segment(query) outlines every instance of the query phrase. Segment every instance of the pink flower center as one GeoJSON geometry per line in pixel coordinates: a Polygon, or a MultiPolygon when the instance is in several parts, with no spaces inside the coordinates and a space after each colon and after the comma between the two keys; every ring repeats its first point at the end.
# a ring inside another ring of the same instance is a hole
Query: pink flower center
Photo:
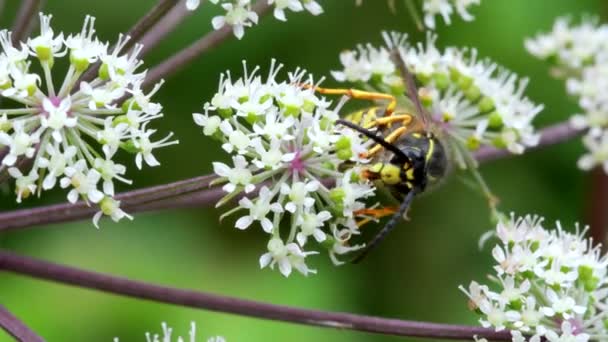
{"type": "Polygon", "coordinates": [[[301,151],[297,151],[295,156],[293,160],[291,162],[289,169],[291,173],[302,173],[305,169],[305,164],[303,160],[301,158],[301,151]]]}

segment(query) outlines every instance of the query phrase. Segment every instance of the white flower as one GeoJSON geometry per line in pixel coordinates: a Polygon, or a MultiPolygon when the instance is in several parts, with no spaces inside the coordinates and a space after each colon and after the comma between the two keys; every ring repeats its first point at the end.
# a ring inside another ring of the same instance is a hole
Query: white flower
{"type": "Polygon", "coordinates": [[[608,153],[606,145],[607,140],[605,131],[608,126],[608,98],[604,90],[608,85],[608,46],[605,42],[608,37],[608,25],[599,25],[596,20],[584,19],[577,25],[572,24],[568,18],[560,18],[555,21],[552,32],[545,34],[540,34],[533,38],[526,40],[526,48],[533,56],[550,61],[553,77],[565,79],[567,93],[577,99],[581,112],[575,114],[569,119],[573,128],[589,130],[583,139],[583,143],[589,151],[578,160],[578,167],[584,170],[588,170],[596,166],[602,166],[608,174],[608,153]]]}
{"type": "Polygon", "coordinates": [[[577,305],[575,300],[571,297],[562,294],[558,295],[553,289],[548,289],[546,292],[546,297],[551,305],[550,307],[544,307],[540,310],[547,316],[552,317],[557,314],[562,316],[563,318],[567,320],[571,318],[576,314],[581,315],[585,313],[586,309],[585,306],[577,305]]]}
{"type": "Polygon", "coordinates": [[[358,134],[337,128],[334,123],[344,102],[340,101],[335,109],[329,110],[330,103],[302,84],[316,84],[302,68],[288,74],[288,81],[277,80],[277,73],[282,68],[273,61],[266,80],[257,74],[258,67],[251,72],[245,68],[243,78],[233,80],[228,73],[220,77],[219,89],[211,101],[204,104],[205,114],[193,114],[194,123],[204,127],[204,135],[211,134],[232,157],[234,167],[218,162],[213,163],[214,173],[219,177],[215,182],[228,194],[217,202],[219,207],[243,192],[250,193],[257,188],[261,189],[257,195],[248,195],[240,200],[237,207],[227,211],[223,217],[245,209],[247,213],[236,220],[236,228],[245,229],[258,222],[268,235],[269,251],[260,260],[261,267],[278,265],[283,275],[289,275],[294,267],[304,274],[312,273],[304,261],[305,256],[315,253],[300,250],[310,236],[314,237],[314,245],[328,250],[330,257],[335,264],[340,264],[336,257],[359,249],[361,245],[349,244],[349,239],[357,229],[357,210],[365,206],[363,199],[374,194],[374,185],[355,176],[360,170],[354,168],[349,163],[363,163],[358,154],[364,150],[362,139],[358,134]],[[284,221],[289,221],[285,241],[278,238],[283,235],[281,226],[284,221]],[[322,183],[330,179],[337,181],[330,186],[322,183]],[[341,167],[347,160],[349,166],[341,167]]]}
{"type": "Polygon", "coordinates": [[[568,320],[564,320],[561,325],[562,334],[560,335],[553,331],[548,331],[546,335],[547,340],[551,342],[585,342],[589,341],[591,337],[589,334],[581,333],[574,333],[572,325],[568,320]]]}
{"type": "Polygon", "coordinates": [[[67,167],[64,172],[66,177],[62,178],[60,182],[62,188],[66,188],[71,185],[73,188],[68,194],[67,198],[71,203],[75,203],[78,199],[79,195],[83,196],[85,200],[97,203],[104,197],[103,193],[97,189],[97,184],[102,176],[96,169],[88,169],[85,160],[80,159],[75,165],[67,167]]]}
{"type": "Polygon", "coordinates": [[[286,278],[291,274],[293,267],[305,276],[311,273],[316,273],[317,270],[309,269],[304,262],[306,257],[311,254],[316,254],[316,252],[303,252],[297,244],[291,243],[285,245],[281,239],[277,238],[272,238],[268,244],[268,252],[262,255],[259,261],[261,269],[270,266],[272,269],[276,263],[280,271],[286,278]]]}
{"type": "MultiPolygon", "coordinates": [[[[133,139],[134,147],[138,149],[135,160],[137,166],[140,170],[142,167],[142,160],[146,162],[147,165],[152,167],[161,165],[159,161],[156,159],[152,153],[154,149],[156,149],[167,146],[179,143],[179,141],[172,141],[170,140],[174,133],[169,133],[166,137],[158,141],[154,142],[150,140],[150,136],[156,132],[156,130],[148,130],[137,137],[133,139]]],[[[145,124],[142,126],[145,127],[145,124]]]]}
{"type": "Polygon", "coordinates": [[[281,193],[285,195],[290,199],[286,204],[284,209],[294,214],[298,209],[302,210],[304,208],[310,208],[315,202],[313,198],[307,195],[316,191],[319,187],[319,183],[315,180],[306,183],[302,182],[295,182],[290,186],[284,182],[281,186],[281,193]]]}
{"type": "Polygon", "coordinates": [[[43,189],[47,190],[52,188],[55,186],[57,177],[63,175],[67,165],[71,164],[77,152],[77,148],[74,146],[69,146],[62,152],[59,144],[52,145],[51,143],[46,146],[47,153],[50,158],[41,158],[39,161],[39,167],[48,169],[48,174],[45,178],[42,184],[43,189]]]}
{"type": "Polygon", "coordinates": [[[219,127],[222,133],[228,138],[228,142],[227,142],[221,146],[226,152],[230,153],[234,150],[238,151],[241,154],[245,153],[246,149],[251,146],[251,141],[247,134],[241,131],[236,129],[226,120],[225,120],[220,123],[219,127]]]}
{"type": "Polygon", "coordinates": [[[232,27],[234,35],[240,40],[244,35],[244,28],[258,23],[258,17],[257,13],[251,10],[250,0],[235,0],[235,3],[225,3],[221,5],[227,13],[223,16],[217,16],[212,19],[212,27],[217,30],[227,25],[232,27]]]}
{"type": "Polygon", "coordinates": [[[585,170],[590,170],[596,166],[600,165],[607,174],[608,172],[608,131],[603,131],[600,136],[595,136],[592,134],[588,134],[583,137],[583,142],[588,151],[589,152],[585,154],[579,159],[577,164],[580,169],[585,170]]]}
{"type": "Polygon", "coordinates": [[[9,147],[9,152],[3,159],[1,163],[7,166],[13,166],[19,157],[24,156],[28,158],[32,158],[36,150],[33,145],[39,141],[39,140],[37,135],[26,132],[22,122],[20,121],[15,121],[12,123],[13,129],[13,134],[11,135],[7,134],[6,132],[0,131],[0,144],[4,145],[9,147]]]}
{"type": "Polygon", "coordinates": [[[188,10],[192,11],[196,10],[199,6],[200,4],[200,0],[187,0],[186,2],[186,6],[188,10]]]}
{"type": "Polygon", "coordinates": [[[38,178],[38,174],[34,172],[27,175],[27,176],[23,175],[19,169],[14,167],[12,167],[7,170],[11,176],[16,179],[16,187],[15,192],[17,195],[17,202],[20,203],[22,199],[29,197],[33,193],[34,193],[37,187],[36,182],[38,178]]]}
{"type": "Polygon", "coordinates": [[[31,54],[37,57],[42,61],[47,61],[55,57],[63,57],[67,52],[63,45],[63,32],[55,36],[50,24],[53,15],[45,15],[40,12],[40,35],[33,38],[28,38],[27,44],[31,50],[31,54]]]}
{"type": "Polygon", "coordinates": [[[278,203],[270,203],[274,196],[268,188],[264,186],[260,190],[259,195],[255,202],[253,202],[246,197],[242,198],[239,202],[239,205],[243,208],[250,210],[250,214],[239,218],[236,222],[235,227],[241,229],[246,229],[255,221],[259,221],[264,231],[268,233],[272,232],[273,226],[271,220],[266,217],[270,212],[279,213],[283,211],[282,206],[278,203]]]}
{"type": "Polygon", "coordinates": [[[543,220],[537,216],[528,216],[517,218],[512,215],[510,220],[504,220],[497,225],[497,232],[500,242],[493,250],[494,257],[499,264],[496,268],[499,277],[489,276],[499,290],[495,291],[489,286],[471,282],[470,291],[463,291],[481,312],[481,323],[486,327],[492,326],[497,329],[510,329],[513,334],[513,341],[526,341],[523,336],[531,336],[528,341],[538,341],[542,338],[549,341],[601,341],[596,336],[606,336],[608,330],[602,322],[606,308],[606,296],[608,292],[608,282],[606,278],[606,268],[608,257],[600,255],[600,247],[594,247],[591,240],[583,237],[585,231],[576,226],[576,233],[567,233],[557,222],[557,229],[547,230],[542,227],[543,220]]]}
{"type": "Polygon", "coordinates": [[[133,219],[133,217],[125,212],[120,208],[120,201],[114,200],[113,198],[105,196],[99,203],[100,210],[95,214],[93,218],[93,222],[96,228],[99,228],[99,222],[100,218],[104,215],[108,216],[115,222],[117,222],[123,218],[133,219]]]}
{"type": "Polygon", "coordinates": [[[41,115],[40,123],[43,128],[48,128],[53,130],[52,135],[53,139],[60,144],[63,140],[62,131],[63,127],[71,128],[76,126],[77,122],[77,117],[71,117],[69,113],[71,106],[71,100],[69,96],[57,104],[47,98],[44,99],[42,104],[44,111],[41,115]]]}
{"type": "Polygon", "coordinates": [[[196,124],[203,127],[203,133],[207,136],[211,136],[217,132],[221,123],[221,119],[216,116],[208,116],[208,114],[193,113],[193,118],[196,124]]]}
{"type": "Polygon", "coordinates": [[[326,235],[321,228],[325,225],[325,222],[331,219],[331,214],[327,211],[322,211],[316,214],[312,213],[305,213],[299,216],[296,224],[300,225],[302,231],[297,234],[296,238],[298,242],[303,247],[306,243],[308,236],[313,236],[317,242],[322,242],[326,240],[326,235]]]}
{"type": "Polygon", "coordinates": [[[251,184],[251,181],[253,177],[252,172],[247,168],[248,164],[246,160],[243,156],[238,155],[232,158],[235,167],[231,168],[225,164],[218,162],[213,162],[214,173],[221,177],[227,177],[228,183],[223,188],[223,190],[229,193],[233,192],[240,186],[244,187],[245,192],[248,193],[255,189],[255,185],[251,184]]]}
{"type": "Polygon", "coordinates": [[[114,187],[113,180],[116,179],[122,182],[127,184],[131,184],[131,181],[126,179],[121,176],[126,173],[126,168],[124,165],[118,164],[113,161],[109,159],[96,158],[94,162],[94,166],[96,170],[100,173],[103,180],[103,192],[110,196],[114,196],[114,187]]]}
{"type": "Polygon", "coordinates": [[[294,12],[299,12],[304,10],[300,0],[268,0],[269,4],[275,4],[274,14],[275,18],[276,18],[282,21],[286,21],[284,9],[288,9],[294,12]]]}
{"type": "MultiPolygon", "coordinates": [[[[151,141],[150,137],[155,131],[148,128],[149,121],[162,117],[162,106],[151,99],[162,83],[156,84],[151,92],[144,94],[140,87],[147,70],[138,70],[143,62],[137,58],[141,51],[141,45],[135,44],[129,52],[121,52],[130,38],[120,35],[112,51],[108,51],[109,42],[102,41],[95,35],[94,17],[86,16],[80,33],[72,34],[56,33],[51,26],[51,16],[40,13],[40,34],[23,42],[12,44],[10,31],[0,31],[0,82],[2,102],[7,107],[0,110],[0,144],[8,147],[8,154],[2,158],[1,164],[7,166],[20,165],[27,176],[21,176],[13,172],[17,184],[27,184],[19,187],[18,201],[25,197],[35,183],[37,193],[54,188],[61,177],[60,186],[68,190],[68,200],[73,203],[81,197],[89,204],[101,202],[105,195],[96,187],[103,178],[103,189],[108,196],[104,203],[110,203],[114,191],[112,181],[116,179],[126,183],[131,182],[123,178],[127,168],[112,161],[119,150],[133,154],[136,166],[141,167],[143,161],[152,166],[160,164],[152,154],[154,149],[178,142],[169,140],[171,134],[159,141],[151,141]],[[54,66],[59,58],[64,58],[67,71],[64,75],[56,75],[54,66]],[[78,82],[94,62],[101,62],[99,69],[83,82],[78,82]],[[38,65],[43,69],[39,72],[34,65],[38,65]],[[30,158],[32,163],[22,163],[30,158]]],[[[125,217],[117,206],[112,210],[100,210],[115,219],[125,217]]]]}
{"type": "MultiPolygon", "coordinates": [[[[544,107],[535,104],[525,97],[524,93],[527,81],[485,59],[478,58],[476,49],[449,47],[442,51],[435,46],[436,36],[429,33],[425,44],[412,45],[407,42],[405,34],[385,33],[384,37],[388,48],[368,45],[361,45],[355,50],[340,53],[340,59],[343,69],[332,72],[335,79],[342,82],[364,83],[364,88],[383,93],[395,93],[404,94],[405,83],[390,56],[390,49],[397,49],[408,68],[420,85],[419,94],[423,105],[437,126],[445,132],[446,148],[457,166],[464,168],[476,167],[472,157],[464,155],[484,145],[507,149],[514,153],[522,153],[526,147],[535,146],[539,140],[539,136],[535,133],[532,121],[544,107]]],[[[423,4],[448,16],[453,6],[452,0],[431,0],[423,4]]],[[[411,103],[412,99],[397,98],[400,103],[411,103]]],[[[411,111],[416,109],[404,106],[404,110],[411,111]]]]}
{"type": "Polygon", "coordinates": [[[435,16],[440,14],[447,26],[451,24],[451,15],[454,13],[454,7],[462,19],[466,21],[471,21],[475,18],[468,12],[468,7],[479,4],[481,0],[424,0],[423,2],[424,22],[427,27],[431,29],[435,29],[435,16]]]}
{"type": "MultiPolygon", "coordinates": [[[[166,322],[161,323],[162,330],[161,334],[152,333],[148,332],[145,332],[146,342],[170,342],[174,341],[179,342],[197,342],[196,333],[196,324],[193,320],[190,324],[190,328],[187,339],[180,336],[176,336],[173,340],[173,329],[168,326],[166,322]]],[[[225,338],[221,336],[212,336],[205,341],[210,342],[226,342],[225,338]]],[[[115,337],[113,341],[116,342],[120,342],[119,338],[115,337]]]]}

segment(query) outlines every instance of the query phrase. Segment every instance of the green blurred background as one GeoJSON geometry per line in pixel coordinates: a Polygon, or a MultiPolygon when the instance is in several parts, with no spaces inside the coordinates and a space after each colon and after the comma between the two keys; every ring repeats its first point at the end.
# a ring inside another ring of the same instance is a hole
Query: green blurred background
{"type": "MultiPolygon", "coordinates": [[[[466,309],[466,299],[456,287],[473,279],[483,280],[491,264],[489,250],[478,251],[477,242],[480,235],[491,228],[486,206],[481,196],[464,185],[457,177],[451,177],[445,186],[417,200],[411,213],[412,221],[399,227],[363,264],[334,268],[325,256],[310,258],[319,274],[306,278],[296,273],[286,280],[277,272],[258,269],[258,258],[265,250],[265,237],[257,230],[239,231],[230,227],[231,221],[218,225],[219,211],[204,208],[137,214],[135,220],[115,224],[106,219],[99,231],[88,221],[50,226],[1,235],[0,246],[23,254],[70,265],[156,283],[293,306],[407,319],[476,325],[476,317],[466,309]]],[[[366,0],[361,8],[354,5],[354,0],[321,0],[326,13],[318,17],[288,12],[288,23],[281,23],[270,16],[262,20],[260,25],[247,31],[243,41],[230,40],[201,57],[167,82],[156,98],[165,106],[166,117],[157,126],[163,131],[174,131],[182,144],[157,152],[162,166],[138,171],[130,161],[130,173],[138,188],[210,173],[212,160],[227,160],[217,144],[205,138],[191,119],[191,112],[200,111],[216,90],[219,73],[229,68],[239,75],[241,59],[266,67],[273,56],[285,64],[288,70],[300,65],[321,76],[339,67],[338,52],[366,42],[381,44],[381,30],[409,31],[412,41],[422,41],[425,33],[417,32],[404,7],[393,15],[382,0],[366,0]]],[[[160,331],[160,321],[167,321],[179,335],[187,335],[190,320],[197,323],[199,336],[224,335],[228,341],[410,341],[399,338],[273,322],[166,305],[70,287],[9,274],[0,274],[0,301],[49,341],[111,341],[116,335],[123,341],[143,341],[145,331],[160,331]]],[[[561,121],[578,109],[565,95],[563,83],[549,78],[546,65],[525,53],[523,39],[550,27],[557,16],[586,13],[601,16],[602,1],[542,0],[483,0],[482,5],[473,9],[476,21],[466,24],[456,17],[453,26],[438,25],[439,45],[474,46],[484,55],[531,79],[527,96],[546,106],[536,122],[540,126],[561,121]]],[[[480,169],[490,186],[500,197],[503,210],[544,215],[550,223],[558,219],[570,227],[574,221],[584,221],[588,205],[589,175],[576,170],[575,161],[583,150],[579,140],[486,165],[480,169]]],[[[53,28],[67,32],[79,31],[85,14],[96,15],[99,35],[108,41],[125,31],[153,5],[154,0],[56,1],[48,1],[44,11],[53,14],[53,28]]],[[[219,11],[206,3],[145,59],[147,67],[156,64],[210,30],[210,19],[219,11]]],[[[34,206],[64,201],[64,193],[59,191],[24,204],[34,206]]],[[[1,20],[2,26],[10,26],[19,1],[9,1],[1,20]]],[[[13,195],[4,194],[0,199],[1,210],[16,208],[13,195]]],[[[11,340],[0,332],[0,341],[11,340]]],[[[324,85],[335,85],[331,78],[324,85]]]]}

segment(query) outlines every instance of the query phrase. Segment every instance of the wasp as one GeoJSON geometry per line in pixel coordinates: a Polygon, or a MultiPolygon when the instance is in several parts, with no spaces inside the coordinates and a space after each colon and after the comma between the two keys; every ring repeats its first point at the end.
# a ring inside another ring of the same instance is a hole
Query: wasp
{"type": "Polygon", "coordinates": [[[441,133],[432,127],[432,122],[421,104],[414,81],[401,58],[398,64],[408,88],[408,96],[415,106],[418,113],[415,115],[400,108],[396,97],[390,94],[371,92],[354,89],[340,89],[315,87],[315,91],[327,95],[342,95],[352,99],[389,102],[385,107],[375,106],[358,111],[336,121],[336,123],[353,129],[376,143],[362,156],[370,160],[370,164],[363,169],[361,176],[388,188],[393,197],[400,201],[400,206],[360,210],[356,214],[369,217],[358,222],[359,227],[373,218],[377,219],[392,215],[386,224],[353,260],[357,264],[394,229],[407,212],[415,196],[424,192],[429,186],[440,182],[449,169],[449,163],[446,147],[440,139],[441,133]]]}

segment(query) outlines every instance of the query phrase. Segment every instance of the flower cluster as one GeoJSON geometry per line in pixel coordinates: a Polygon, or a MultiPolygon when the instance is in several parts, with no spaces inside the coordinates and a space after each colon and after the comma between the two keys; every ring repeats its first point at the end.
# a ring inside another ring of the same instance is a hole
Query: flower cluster
{"type": "MultiPolygon", "coordinates": [[[[213,4],[220,5],[227,12],[223,15],[217,16],[212,19],[212,27],[217,30],[227,26],[232,27],[234,35],[239,39],[243,38],[245,28],[258,24],[258,14],[252,10],[252,0],[210,0],[213,4]]],[[[274,17],[282,22],[287,20],[285,12],[287,10],[295,12],[307,11],[313,15],[320,15],[323,11],[322,7],[314,0],[256,0],[259,1],[268,1],[268,4],[274,5],[274,17]]],[[[195,10],[200,4],[200,0],[188,0],[186,4],[189,10],[195,10]]]]}
{"type": "Polygon", "coordinates": [[[148,126],[150,121],[162,117],[162,106],[151,101],[151,96],[160,88],[159,83],[148,95],[140,88],[146,72],[137,70],[143,63],[136,58],[142,46],[137,46],[129,53],[120,53],[130,38],[121,35],[113,50],[95,36],[94,17],[86,16],[81,32],[65,36],[61,33],[55,34],[50,25],[51,16],[40,14],[40,35],[12,45],[10,31],[0,31],[0,98],[4,105],[0,112],[0,172],[8,172],[15,180],[18,203],[32,194],[59,187],[69,190],[67,199],[73,203],[80,198],[90,203],[98,204],[101,210],[94,217],[95,226],[103,213],[116,221],[124,217],[130,217],[119,208],[119,202],[113,199],[115,182],[130,184],[131,180],[125,179],[126,167],[112,160],[120,149],[135,155],[135,163],[139,169],[144,162],[150,166],[160,165],[153,155],[154,149],[178,142],[169,140],[172,134],[154,142],[152,136],[156,131],[148,126]],[[69,67],[58,89],[52,74],[56,58],[69,57],[69,67]],[[90,79],[82,76],[97,62],[100,70],[90,79]],[[35,72],[34,63],[41,70],[40,75],[35,72]]]}
{"type": "MultiPolygon", "coordinates": [[[[173,329],[164,322],[161,323],[162,331],[162,335],[156,334],[152,334],[148,332],[145,333],[146,338],[146,342],[171,342],[175,340],[172,337],[173,329]]],[[[188,336],[189,336],[188,341],[191,342],[196,342],[196,326],[195,322],[191,322],[190,330],[188,336]]],[[[220,336],[215,336],[207,339],[207,342],[226,342],[225,338],[220,336]]],[[[176,341],[181,342],[185,341],[185,339],[181,337],[177,337],[176,341]]],[[[119,338],[114,338],[114,342],[119,342],[119,338]]]]}
{"type": "MultiPolygon", "coordinates": [[[[486,59],[478,59],[476,50],[450,47],[441,52],[435,45],[436,36],[430,34],[427,38],[426,44],[411,45],[407,43],[406,36],[395,33],[390,34],[384,33],[389,48],[360,45],[357,49],[343,52],[339,57],[344,69],[332,72],[336,81],[353,83],[358,87],[402,97],[405,89],[403,77],[391,58],[391,50],[397,48],[408,69],[419,84],[418,94],[423,106],[428,112],[435,125],[443,130],[449,141],[446,145],[452,150],[453,159],[460,167],[465,168],[474,164],[469,152],[477,149],[483,145],[491,145],[498,148],[505,148],[514,153],[522,153],[526,147],[537,145],[539,136],[535,132],[531,122],[543,107],[534,103],[523,95],[528,79],[520,79],[513,73],[486,59]]],[[[410,103],[410,112],[416,112],[411,99],[401,99],[410,103]]]]}
{"type": "MultiPolygon", "coordinates": [[[[471,21],[475,19],[469,12],[469,7],[475,5],[479,5],[481,0],[422,0],[422,11],[424,15],[424,22],[425,26],[431,29],[435,29],[435,17],[439,14],[447,25],[451,25],[451,18],[455,11],[464,21],[471,21]]],[[[395,0],[388,0],[390,6],[393,10],[395,7],[395,0]]],[[[357,0],[357,4],[361,4],[363,0],[357,0]]]]}
{"type": "Polygon", "coordinates": [[[567,92],[577,99],[582,112],[572,116],[571,123],[576,128],[589,130],[582,141],[589,152],[579,159],[578,164],[579,168],[586,170],[601,165],[608,174],[608,98],[605,91],[608,85],[608,25],[599,25],[596,21],[587,20],[577,25],[571,24],[567,18],[559,18],[554,24],[552,32],[538,35],[534,38],[526,41],[525,46],[531,54],[550,63],[552,67],[552,73],[556,78],[565,79],[567,92]]]}
{"type": "Polygon", "coordinates": [[[316,94],[314,81],[304,70],[298,69],[288,75],[288,81],[279,81],[276,77],[282,66],[273,63],[265,80],[258,73],[258,68],[248,73],[246,67],[243,77],[233,81],[229,72],[221,76],[218,92],[204,107],[204,114],[193,114],[195,123],[203,127],[204,134],[220,141],[224,150],[233,156],[231,165],[218,162],[213,163],[214,170],[228,195],[218,202],[218,207],[241,193],[245,196],[238,201],[238,206],[225,214],[241,213],[235,228],[246,229],[256,222],[268,236],[267,252],[260,259],[261,268],[277,266],[283,275],[288,276],[294,267],[304,275],[315,272],[306,265],[305,258],[317,251],[305,251],[313,243],[327,250],[334,263],[338,264],[337,255],[348,253],[361,247],[347,245],[351,235],[359,233],[355,219],[358,210],[364,208],[363,199],[374,194],[374,189],[368,182],[360,178],[356,165],[366,161],[359,158],[370,144],[351,130],[333,125],[343,101],[330,110],[331,103],[316,94]],[[281,233],[280,224],[286,220],[288,231],[281,233]]]}
{"type": "Polygon", "coordinates": [[[480,321],[484,327],[494,327],[498,330],[511,329],[514,341],[529,341],[540,342],[543,337],[549,341],[605,341],[608,337],[606,311],[608,307],[608,279],[607,275],[608,257],[601,255],[600,245],[594,246],[592,240],[584,238],[585,230],[581,231],[576,226],[576,233],[565,232],[558,222],[556,230],[546,230],[542,225],[542,218],[531,216],[516,218],[512,215],[511,219],[498,223],[495,234],[500,241],[491,251],[496,263],[494,267],[495,274],[490,277],[494,284],[492,287],[472,281],[468,289],[460,288],[470,298],[470,306],[481,316],[480,321]]]}
{"type": "Polygon", "coordinates": [[[461,18],[466,21],[471,21],[475,18],[469,13],[469,8],[473,5],[479,5],[480,0],[424,0],[423,4],[424,22],[427,27],[433,29],[435,28],[435,17],[439,14],[447,25],[451,25],[451,17],[454,13],[455,10],[461,18]]]}

